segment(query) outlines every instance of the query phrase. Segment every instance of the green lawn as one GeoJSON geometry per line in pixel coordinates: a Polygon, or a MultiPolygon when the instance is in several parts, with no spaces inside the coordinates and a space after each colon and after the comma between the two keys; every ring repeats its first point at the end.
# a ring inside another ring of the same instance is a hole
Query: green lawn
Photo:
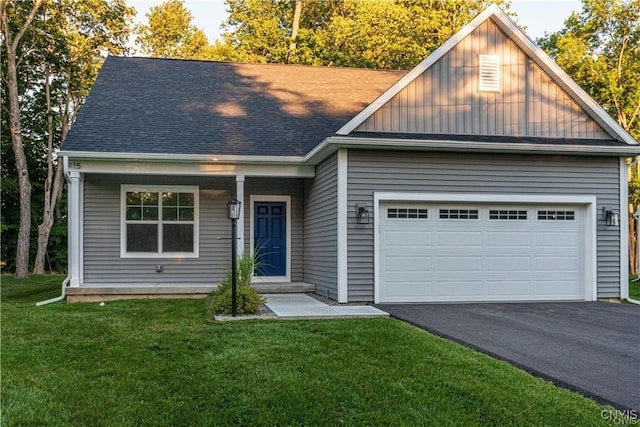
{"type": "Polygon", "coordinates": [[[392,319],[289,321],[265,320],[234,322],[213,322],[207,300],[150,300],[68,305],[61,303],[35,308],[34,302],[58,295],[61,277],[22,281],[2,276],[2,385],[2,426],[27,425],[76,425],[109,426],[144,425],[381,425],[606,425],[599,415],[604,408],[580,396],[533,377],[510,366],[392,319]]]}
{"type": "Polygon", "coordinates": [[[640,281],[634,282],[635,281],[630,281],[629,288],[629,297],[638,301],[640,301],[640,281]]]}

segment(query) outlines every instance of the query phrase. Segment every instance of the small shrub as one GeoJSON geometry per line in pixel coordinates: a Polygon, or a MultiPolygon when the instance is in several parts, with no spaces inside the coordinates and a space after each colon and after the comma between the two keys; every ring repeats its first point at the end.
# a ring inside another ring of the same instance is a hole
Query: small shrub
{"type": "MultiPolygon", "coordinates": [[[[250,285],[238,284],[237,289],[237,315],[243,315],[256,314],[261,306],[265,301],[263,297],[250,285]]],[[[225,281],[220,284],[217,290],[212,293],[213,302],[212,303],[214,314],[232,314],[232,288],[230,283],[225,281]]]]}
{"type": "MultiPolygon", "coordinates": [[[[237,315],[256,314],[261,305],[265,303],[265,299],[251,286],[251,281],[255,271],[260,265],[258,258],[259,250],[255,250],[253,254],[243,253],[238,256],[236,260],[237,306],[237,315]]],[[[213,302],[212,305],[215,314],[232,314],[232,287],[231,268],[229,267],[227,273],[227,280],[221,283],[216,291],[212,293],[213,302]]]]}

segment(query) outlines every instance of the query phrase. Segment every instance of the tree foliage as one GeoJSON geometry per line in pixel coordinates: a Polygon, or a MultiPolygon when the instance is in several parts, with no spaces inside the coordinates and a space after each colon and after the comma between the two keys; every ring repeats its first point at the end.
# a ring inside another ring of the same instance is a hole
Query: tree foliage
{"type": "MultiPolygon", "coordinates": [[[[495,2],[488,0],[397,0],[393,1],[353,0],[330,1],[312,0],[303,1],[300,25],[295,38],[295,43],[291,43],[292,26],[296,0],[283,0],[274,3],[270,0],[227,0],[229,17],[223,26],[226,30],[224,36],[225,44],[233,48],[236,57],[229,59],[253,62],[269,62],[393,69],[407,69],[416,65],[490,4],[495,2]]],[[[508,8],[508,2],[500,1],[503,7],[508,8]]]]}
{"type": "Polygon", "coordinates": [[[208,59],[209,53],[209,44],[206,36],[203,31],[192,24],[192,14],[184,5],[183,0],[168,0],[160,5],[151,8],[147,16],[148,23],[137,26],[137,35],[136,43],[141,49],[142,53],[155,57],[165,58],[208,59]]]}

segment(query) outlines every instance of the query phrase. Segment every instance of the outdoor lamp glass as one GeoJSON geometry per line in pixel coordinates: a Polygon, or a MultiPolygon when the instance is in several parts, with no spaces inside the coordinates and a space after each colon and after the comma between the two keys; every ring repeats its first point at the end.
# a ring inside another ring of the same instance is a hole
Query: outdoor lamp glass
{"type": "Polygon", "coordinates": [[[236,220],[240,218],[240,216],[241,202],[238,200],[234,198],[227,203],[228,213],[228,218],[231,220],[236,220]]]}

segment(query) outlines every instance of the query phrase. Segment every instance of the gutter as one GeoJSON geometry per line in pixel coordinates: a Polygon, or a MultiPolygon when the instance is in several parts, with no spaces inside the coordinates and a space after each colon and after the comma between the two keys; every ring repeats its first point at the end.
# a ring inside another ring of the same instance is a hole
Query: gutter
{"type": "Polygon", "coordinates": [[[57,302],[64,300],[66,296],[65,293],[67,285],[70,281],[70,277],[68,276],[63,280],[62,284],[61,295],[57,297],[36,303],[36,307],[37,307],[57,302]]]}

